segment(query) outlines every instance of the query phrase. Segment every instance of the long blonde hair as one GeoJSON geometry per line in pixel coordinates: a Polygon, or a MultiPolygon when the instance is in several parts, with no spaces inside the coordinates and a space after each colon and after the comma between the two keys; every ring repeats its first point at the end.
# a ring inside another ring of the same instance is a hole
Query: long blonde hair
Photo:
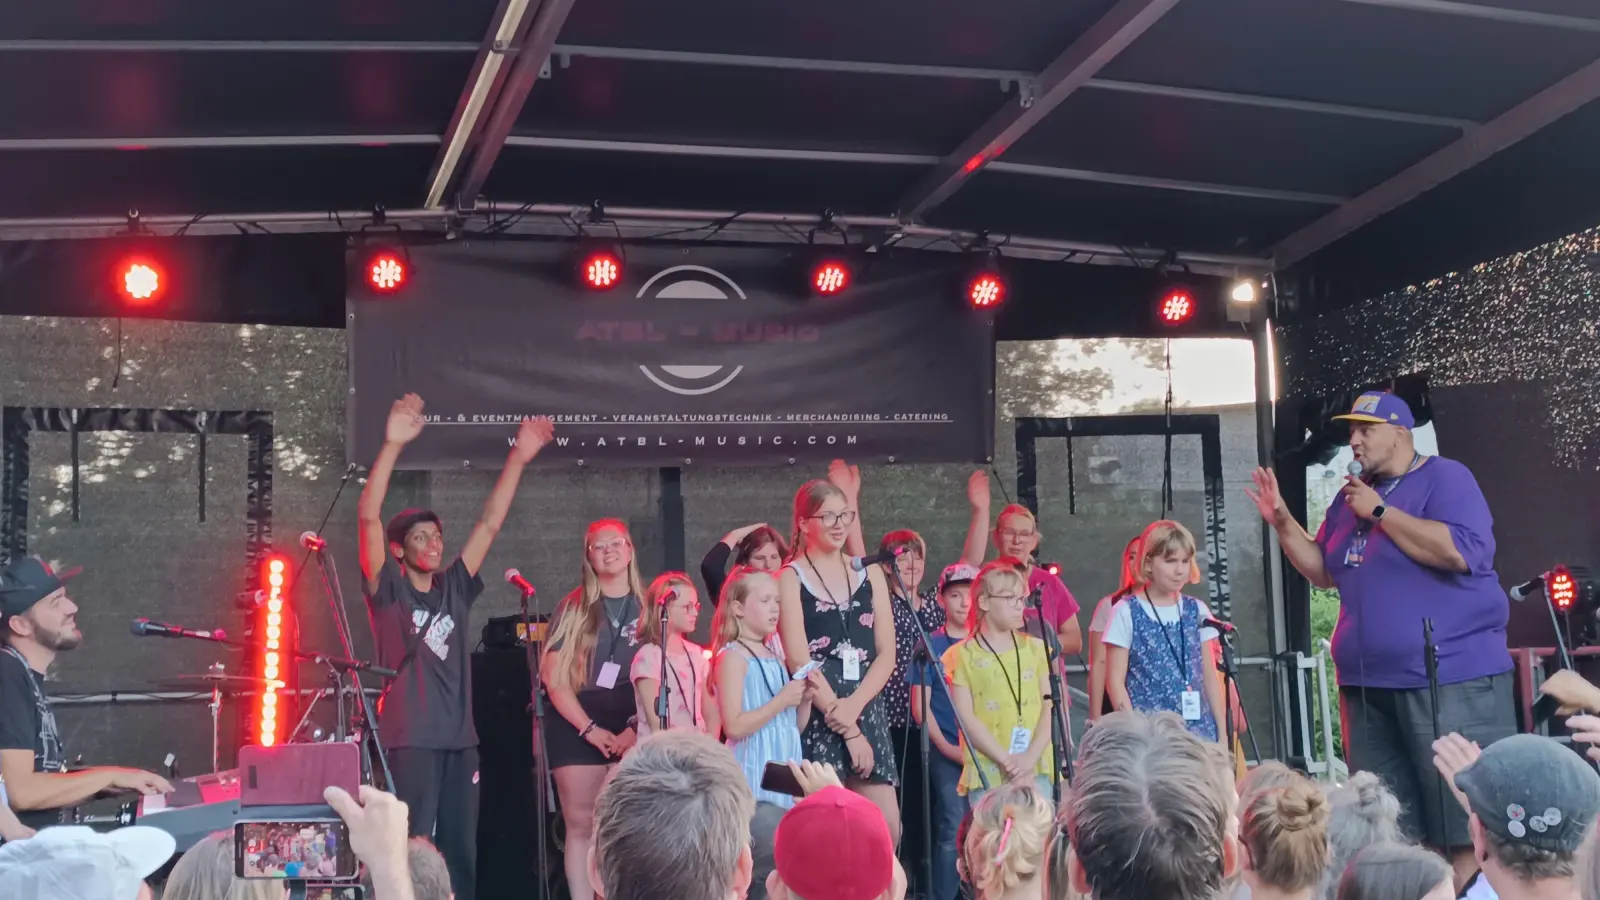
{"type": "Polygon", "coordinates": [[[556,627],[549,641],[554,664],[551,670],[553,683],[576,688],[586,684],[603,612],[599,576],[589,559],[589,546],[595,533],[607,528],[618,530],[628,544],[630,555],[628,578],[630,594],[641,599],[644,594],[633,541],[626,523],[618,519],[608,518],[592,522],[585,531],[581,555],[581,584],[563,598],[555,611],[556,627]]]}
{"type": "Polygon", "coordinates": [[[769,578],[776,582],[776,573],[756,569],[749,566],[736,566],[729,574],[723,585],[713,617],[711,631],[712,649],[714,653],[723,647],[738,640],[743,636],[742,611],[745,603],[752,590],[752,580],[758,578],[769,578]]]}
{"type": "Polygon", "coordinates": [[[981,597],[992,597],[1008,586],[1017,589],[1024,594],[1028,592],[1027,579],[1023,572],[1023,563],[1015,558],[1003,557],[983,566],[976,575],[972,587],[967,626],[969,634],[977,635],[983,620],[984,612],[979,601],[981,597]]]}
{"type": "Polygon", "coordinates": [[[1031,781],[1013,782],[997,787],[984,796],[972,813],[972,824],[962,848],[967,878],[980,898],[997,897],[1025,882],[1039,877],[1047,865],[1047,845],[1054,829],[1054,818],[1051,803],[1031,781]]]}
{"type": "Polygon", "coordinates": [[[794,496],[792,518],[792,536],[790,542],[789,560],[797,559],[805,555],[806,551],[802,523],[815,514],[828,499],[835,497],[843,499],[844,495],[840,489],[825,479],[814,479],[802,485],[794,496]]]}
{"type": "Polygon", "coordinates": [[[686,588],[691,594],[695,589],[693,583],[686,574],[680,571],[668,571],[657,576],[646,589],[643,596],[641,613],[636,636],[641,643],[656,643],[664,638],[665,607],[671,599],[683,599],[682,589],[686,588]],[[670,593],[674,590],[680,590],[676,598],[670,593]]]}
{"type": "Polygon", "coordinates": [[[236,877],[232,832],[216,832],[204,838],[179,857],[169,876],[162,897],[166,900],[281,900],[284,891],[280,882],[268,880],[243,879],[236,877]]]}

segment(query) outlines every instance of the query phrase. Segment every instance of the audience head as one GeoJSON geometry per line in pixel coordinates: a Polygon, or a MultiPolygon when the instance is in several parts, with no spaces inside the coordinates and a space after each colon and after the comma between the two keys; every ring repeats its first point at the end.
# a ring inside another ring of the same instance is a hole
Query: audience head
{"type": "Polygon", "coordinates": [[[598,895],[609,900],[722,900],[743,896],[750,885],[751,870],[750,825],[755,803],[742,771],[727,748],[697,731],[677,730],[655,734],[640,742],[621,762],[596,801],[594,843],[590,853],[591,881],[598,895]]]}
{"type": "Polygon", "coordinates": [[[971,591],[971,604],[968,616],[968,627],[974,634],[987,621],[994,627],[1006,630],[1019,628],[1023,625],[1026,599],[1028,594],[1027,579],[1020,560],[1004,557],[984,565],[977,573],[971,591]]]}
{"type": "Polygon", "coordinates": [[[1330,858],[1322,892],[1324,900],[1335,900],[1341,877],[1350,860],[1361,850],[1372,844],[1400,842],[1402,838],[1399,825],[1400,807],[1398,800],[1372,772],[1357,772],[1346,785],[1329,791],[1330,814],[1328,828],[1330,858]]]}
{"type": "Polygon", "coordinates": [[[1371,844],[1356,854],[1339,880],[1336,900],[1454,900],[1453,875],[1450,865],[1441,857],[1423,848],[1392,842],[1371,844]]]}
{"type": "Polygon", "coordinates": [[[774,845],[775,869],[766,883],[770,900],[878,900],[896,893],[897,867],[894,844],[882,812],[871,801],[840,787],[827,787],[801,800],[784,816],[776,831],[774,845]]]}
{"type": "Polygon", "coordinates": [[[737,542],[734,548],[733,560],[736,565],[747,566],[757,570],[774,572],[781,568],[784,560],[788,557],[789,547],[777,530],[767,525],[762,525],[752,530],[737,542]]]}
{"type": "Polygon", "coordinates": [[[751,823],[752,876],[749,892],[750,900],[759,900],[765,895],[767,882],[776,869],[774,854],[777,828],[788,811],[784,808],[768,802],[758,802],[751,823]]]}
{"type": "Polygon", "coordinates": [[[408,860],[414,900],[453,900],[454,896],[447,866],[439,850],[426,837],[412,837],[408,843],[408,860]]]}
{"type": "Polygon", "coordinates": [[[1107,715],[1087,734],[1081,746],[1075,782],[1064,813],[1073,850],[1072,881],[1075,889],[1098,900],[1209,900],[1218,896],[1236,868],[1238,854],[1231,761],[1217,744],[1193,736],[1175,714],[1163,713],[1148,717],[1130,711],[1107,715]]]}
{"type": "Polygon", "coordinates": [[[684,572],[668,571],[656,577],[647,588],[641,603],[641,611],[636,636],[641,643],[657,643],[665,637],[668,626],[681,635],[692,633],[697,626],[700,607],[698,594],[692,582],[684,572]]]}
{"type": "Polygon", "coordinates": [[[1280,761],[1266,760],[1248,770],[1237,786],[1238,794],[1242,798],[1254,792],[1267,788],[1285,786],[1296,783],[1305,776],[1280,761]]]}
{"type": "Polygon", "coordinates": [[[1502,898],[1516,892],[1519,883],[1524,886],[1551,879],[1572,879],[1576,872],[1576,855],[1600,812],[1600,774],[1578,754],[1547,737],[1522,733],[1498,741],[1484,749],[1478,760],[1455,776],[1455,786],[1467,797],[1470,807],[1469,826],[1474,854],[1486,877],[1502,898]]]}
{"type": "Polygon", "coordinates": [[[161,900],[283,900],[282,885],[270,880],[236,878],[233,838],[232,832],[217,832],[203,839],[181,855],[168,877],[161,900]]]}
{"type": "Polygon", "coordinates": [[[43,560],[25,556],[0,570],[0,645],[26,642],[52,652],[74,649],[82,643],[82,635],[76,624],[77,605],[68,597],[64,584],[77,570],[57,574],[43,560]]]}
{"type": "Polygon", "coordinates": [[[1047,851],[1054,830],[1054,816],[1051,802],[1029,781],[1007,783],[988,792],[973,811],[973,821],[961,849],[967,881],[973,886],[979,898],[996,898],[1020,885],[1038,879],[1047,864],[1047,851]]]}
{"type": "Polygon", "coordinates": [[[143,880],[164,866],[175,852],[175,840],[169,833],[153,827],[131,826],[103,834],[85,826],[60,826],[41,830],[35,837],[0,845],[0,896],[10,900],[148,900],[153,894],[143,880]]]}
{"type": "Polygon", "coordinates": [[[825,479],[816,479],[801,485],[794,498],[792,516],[791,558],[798,558],[809,552],[824,554],[837,553],[842,549],[855,521],[855,511],[850,509],[844,494],[840,489],[825,479]]]}
{"type": "Polygon", "coordinates": [[[1304,892],[1319,885],[1329,862],[1327,826],[1330,811],[1327,799],[1316,783],[1287,769],[1292,778],[1288,783],[1260,788],[1242,795],[1240,818],[1240,839],[1245,851],[1243,862],[1244,878],[1253,890],[1263,886],[1287,893],[1304,892]]]}
{"type": "Polygon", "coordinates": [[[723,585],[713,617],[711,630],[713,648],[719,648],[740,639],[759,641],[776,632],[779,614],[779,595],[778,582],[773,572],[738,565],[731,571],[723,585]]]}

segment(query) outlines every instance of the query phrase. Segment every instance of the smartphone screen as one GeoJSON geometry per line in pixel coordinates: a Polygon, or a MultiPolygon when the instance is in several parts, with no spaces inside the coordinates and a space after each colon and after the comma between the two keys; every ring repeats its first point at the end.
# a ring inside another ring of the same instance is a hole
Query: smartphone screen
{"type": "Polygon", "coordinates": [[[785,794],[796,797],[802,797],[804,793],[793,772],[787,764],[776,762],[768,762],[765,768],[760,786],[762,790],[785,794]]]}
{"type": "Polygon", "coordinates": [[[340,820],[317,820],[311,821],[261,822],[240,822],[234,826],[235,876],[250,879],[298,879],[309,880],[354,877],[357,873],[357,861],[349,845],[347,824],[340,820]]]}

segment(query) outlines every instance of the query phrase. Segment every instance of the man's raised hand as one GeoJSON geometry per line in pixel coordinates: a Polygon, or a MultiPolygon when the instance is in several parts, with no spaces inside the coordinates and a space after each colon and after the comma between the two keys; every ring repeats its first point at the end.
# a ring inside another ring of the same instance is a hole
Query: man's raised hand
{"type": "Polygon", "coordinates": [[[517,459],[523,463],[529,463],[553,438],[554,428],[552,420],[547,417],[523,418],[516,439],[514,450],[517,459]]]}
{"type": "Polygon", "coordinates": [[[388,417],[386,427],[386,441],[395,444],[405,444],[416,438],[422,431],[425,421],[423,414],[424,405],[422,400],[417,394],[407,394],[394,403],[388,417]]]}

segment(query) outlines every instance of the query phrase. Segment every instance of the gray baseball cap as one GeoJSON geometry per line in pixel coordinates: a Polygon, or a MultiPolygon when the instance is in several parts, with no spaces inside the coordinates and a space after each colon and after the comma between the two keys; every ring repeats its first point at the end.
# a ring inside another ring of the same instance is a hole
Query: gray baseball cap
{"type": "Polygon", "coordinates": [[[1577,753],[1554,740],[1537,735],[1521,734],[1501,739],[1485,749],[1473,765],[1456,774],[1455,785],[1467,796],[1472,810],[1488,831],[1505,840],[1556,853],[1575,853],[1600,811],[1600,774],[1577,753]]]}

